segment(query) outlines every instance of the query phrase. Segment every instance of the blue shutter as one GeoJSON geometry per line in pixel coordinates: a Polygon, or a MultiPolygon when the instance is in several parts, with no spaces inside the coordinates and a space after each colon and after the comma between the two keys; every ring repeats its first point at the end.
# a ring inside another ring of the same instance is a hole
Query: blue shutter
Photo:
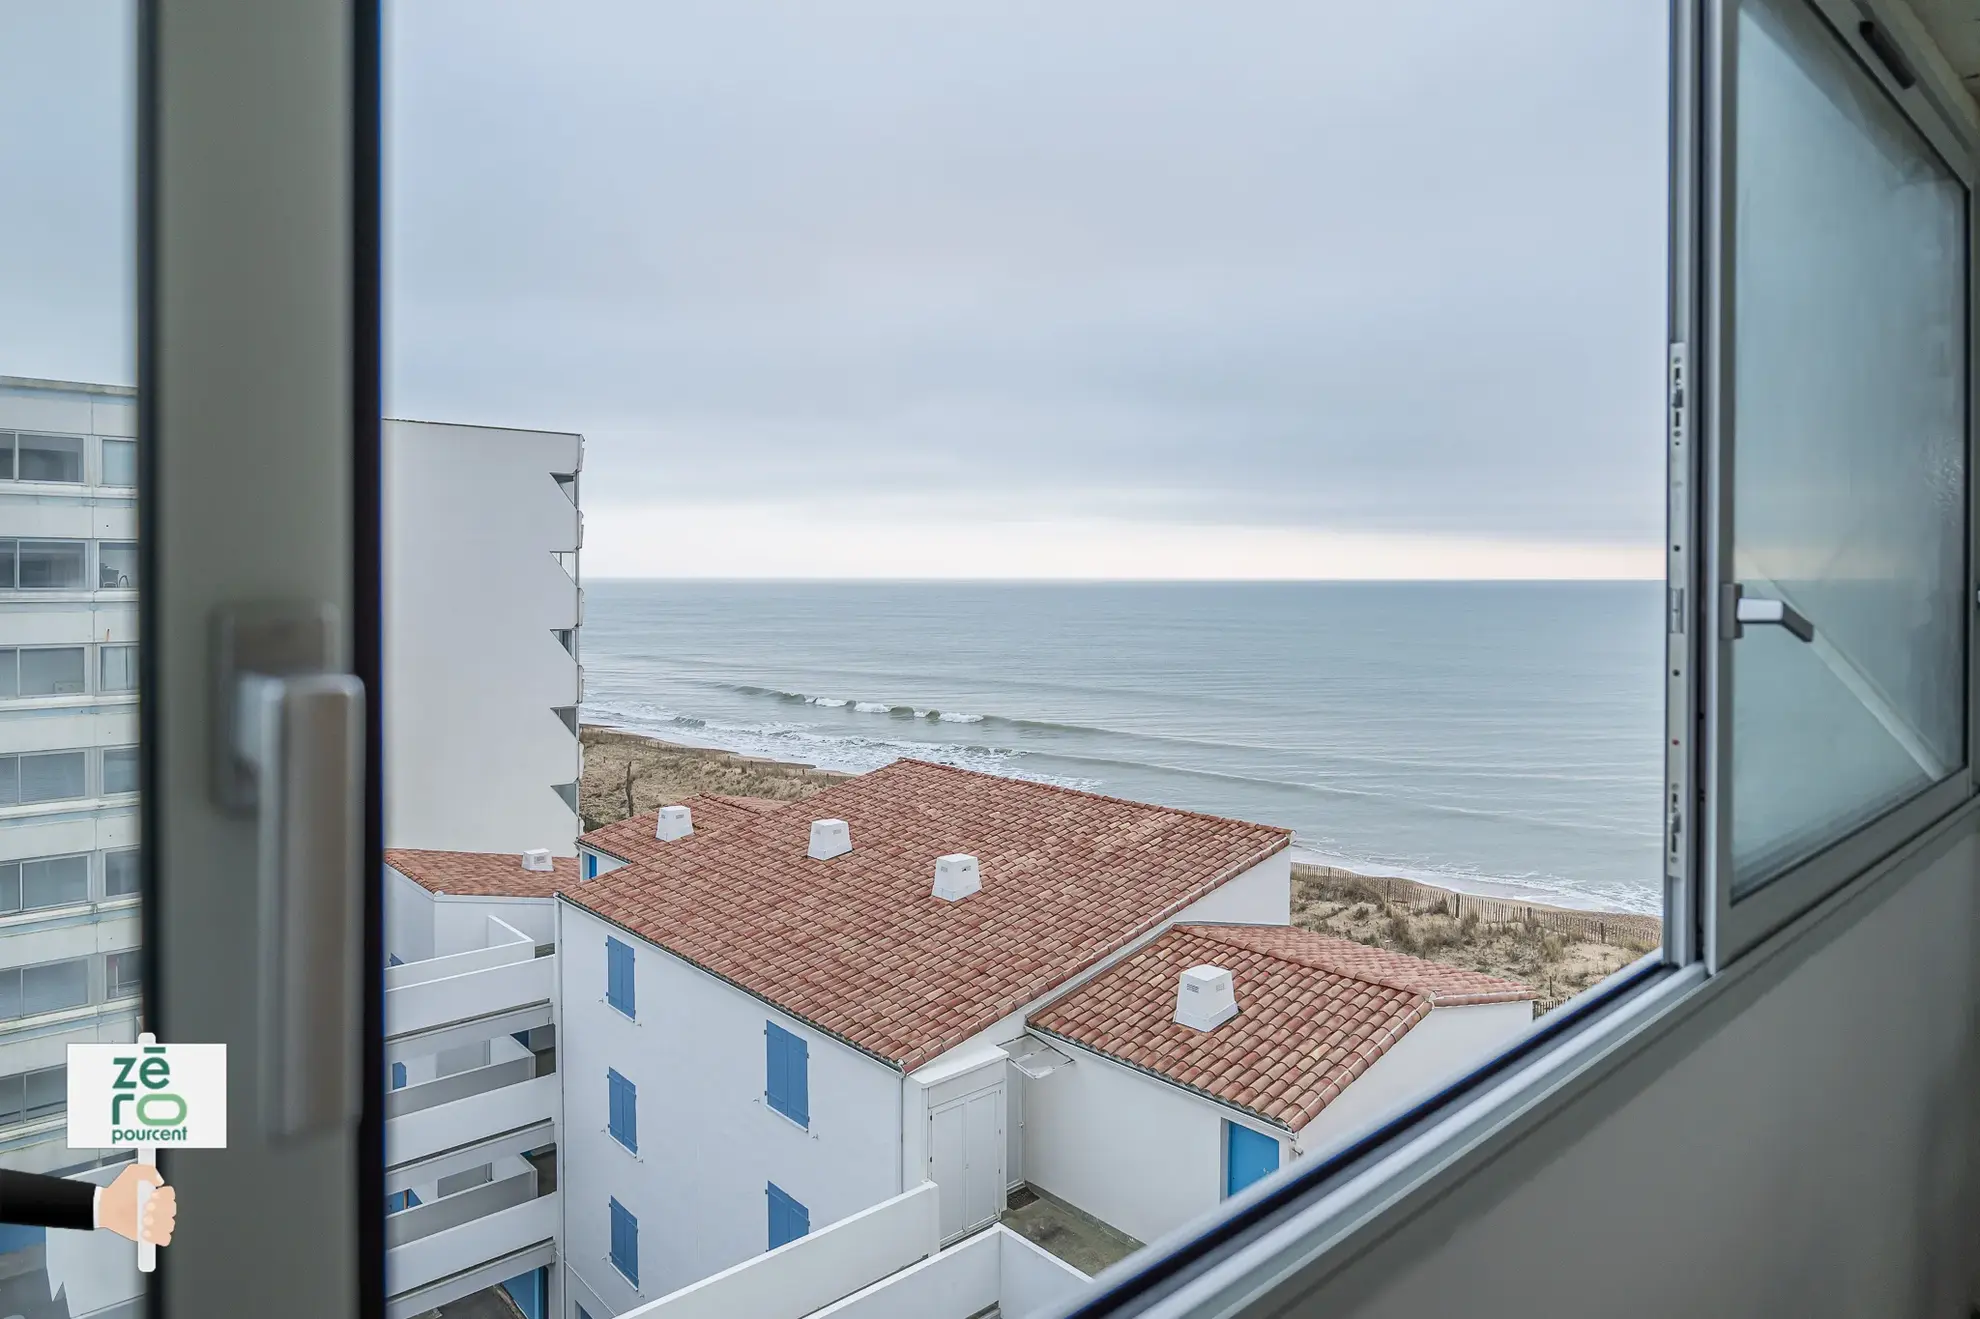
{"type": "Polygon", "coordinates": [[[768,1214],[768,1248],[773,1249],[807,1235],[809,1231],[809,1210],[773,1183],[766,1183],[766,1195],[768,1214]]]}
{"type": "Polygon", "coordinates": [[[391,1085],[393,1089],[405,1088],[408,1083],[408,1076],[406,1066],[403,1062],[393,1062],[391,1066],[391,1085]]]}
{"type": "Polygon", "coordinates": [[[608,1069],[608,1123],[610,1134],[629,1150],[637,1151],[636,1085],[614,1070],[608,1069]]]}
{"type": "Polygon", "coordinates": [[[771,1107],[801,1125],[808,1127],[808,1045],[804,1039],[772,1023],[766,1023],[766,1100],[771,1107]]]}
{"type": "Polygon", "coordinates": [[[639,1284],[638,1269],[638,1230],[636,1218],[614,1198],[610,1200],[611,1226],[611,1262],[636,1288],[639,1284]]]}
{"type": "Polygon", "coordinates": [[[634,959],[631,947],[609,936],[606,941],[608,960],[607,998],[610,1005],[630,1017],[635,1016],[634,975],[634,959]]]}

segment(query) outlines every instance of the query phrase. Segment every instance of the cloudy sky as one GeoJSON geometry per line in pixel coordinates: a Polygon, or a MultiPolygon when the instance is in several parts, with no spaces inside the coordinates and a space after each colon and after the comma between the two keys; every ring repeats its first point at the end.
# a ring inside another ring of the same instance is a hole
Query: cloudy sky
{"type": "MultiPolygon", "coordinates": [[[[1650,576],[1660,574],[1665,6],[1657,0],[1463,0],[1382,5],[1250,0],[970,0],[413,0],[388,7],[388,392],[394,414],[584,431],[587,576],[1650,576]]],[[[43,205],[0,207],[0,305],[25,317],[0,329],[0,372],[100,376],[129,368],[116,323],[129,274],[117,210],[120,51],[68,2],[0,0],[1,177],[25,179],[43,205]]]]}

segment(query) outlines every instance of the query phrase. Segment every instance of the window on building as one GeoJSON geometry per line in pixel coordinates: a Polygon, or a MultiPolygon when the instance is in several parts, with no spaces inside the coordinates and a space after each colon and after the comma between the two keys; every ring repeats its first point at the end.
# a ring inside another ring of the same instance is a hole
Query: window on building
{"type": "Polygon", "coordinates": [[[66,1111],[66,1066],[55,1066],[0,1077],[0,1126],[44,1118],[66,1111]]]}
{"type": "Polygon", "coordinates": [[[106,486],[125,487],[136,487],[137,468],[136,443],[130,440],[112,439],[105,438],[102,442],[102,484],[106,486]]]}
{"type": "Polygon", "coordinates": [[[804,1039],[772,1022],[765,1023],[766,1058],[765,1101],[771,1108],[803,1126],[808,1127],[808,1047],[804,1039]]]}
{"type": "Polygon", "coordinates": [[[0,970],[0,1019],[13,1019],[85,1005],[89,1002],[89,959],[85,957],[32,966],[0,970]]]}
{"type": "Polygon", "coordinates": [[[608,1129],[613,1138],[629,1150],[637,1152],[637,1130],[636,1087],[631,1081],[616,1071],[608,1069],[608,1129]]]}
{"type": "Polygon", "coordinates": [[[0,686],[4,686],[10,677],[14,679],[16,689],[2,694],[25,697],[78,694],[86,690],[85,669],[86,649],[80,646],[24,648],[14,651],[0,651],[0,686]],[[17,675],[4,671],[17,669],[17,675]]]}
{"type": "Polygon", "coordinates": [[[391,1214],[401,1212],[421,1204],[420,1198],[410,1188],[387,1198],[387,1214],[391,1214]]]}
{"type": "Polygon", "coordinates": [[[395,1090],[405,1088],[408,1083],[408,1075],[406,1064],[402,1062],[393,1062],[391,1066],[391,1088],[395,1090]]]}
{"type": "Polygon", "coordinates": [[[140,988],[140,950],[133,949],[109,954],[106,958],[106,998],[115,999],[136,995],[140,988]]]}
{"type": "Polygon", "coordinates": [[[135,895],[138,891],[139,881],[138,866],[139,852],[135,848],[112,851],[105,854],[105,897],[112,898],[135,895]]]}
{"type": "Polygon", "coordinates": [[[0,914],[87,903],[88,899],[89,856],[83,854],[0,863],[0,914]]]}
{"type": "Polygon", "coordinates": [[[86,753],[79,751],[28,754],[0,757],[0,806],[43,802],[84,797],[86,793],[86,753]]]}
{"type": "Polygon", "coordinates": [[[117,795],[138,792],[138,756],[136,746],[106,748],[103,753],[104,795],[117,795]]]}
{"type": "Polygon", "coordinates": [[[135,542],[101,542],[98,548],[99,578],[98,589],[135,589],[138,583],[138,557],[135,542]]]}
{"type": "Polygon", "coordinates": [[[77,484],[83,483],[84,438],[78,435],[60,435],[23,432],[18,434],[16,444],[17,480],[77,484]]]}
{"type": "Polygon", "coordinates": [[[613,1197],[609,1202],[610,1220],[610,1262],[636,1289],[639,1284],[638,1235],[637,1218],[613,1197]]]}
{"type": "Polygon", "coordinates": [[[632,947],[608,936],[606,943],[608,967],[607,1000],[610,1005],[630,1018],[635,1016],[634,969],[635,963],[632,947]]]}
{"type": "Polygon", "coordinates": [[[138,686],[137,661],[137,646],[133,644],[103,645],[100,649],[100,692],[107,693],[134,692],[138,686]]]}
{"type": "Polygon", "coordinates": [[[15,466],[16,438],[13,432],[0,431],[0,480],[10,481],[15,479],[15,466]]]}
{"type": "Polygon", "coordinates": [[[773,1249],[807,1235],[809,1231],[809,1209],[773,1183],[767,1183],[766,1188],[768,1207],[768,1248],[773,1249]]]}
{"type": "Polygon", "coordinates": [[[40,540],[22,540],[15,542],[0,542],[0,548],[10,543],[16,546],[17,565],[13,573],[13,584],[23,590],[81,590],[87,588],[87,543],[82,541],[40,540]]]}
{"type": "Polygon", "coordinates": [[[598,857],[595,853],[585,852],[583,858],[583,878],[587,880],[595,879],[598,874],[598,857]]]}

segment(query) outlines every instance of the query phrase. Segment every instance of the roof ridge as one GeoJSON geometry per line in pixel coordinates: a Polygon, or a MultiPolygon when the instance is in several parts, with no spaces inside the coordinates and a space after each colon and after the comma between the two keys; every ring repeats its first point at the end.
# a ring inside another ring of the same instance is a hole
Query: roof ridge
{"type": "MultiPolygon", "coordinates": [[[[1103,801],[1173,815],[1225,824],[1235,824],[1290,836],[1295,832],[1289,827],[1270,825],[1231,816],[1223,816],[1150,802],[1129,799],[1034,779],[1024,779],[904,756],[867,773],[878,774],[897,765],[914,765],[982,779],[1015,781],[1056,793],[1103,801]]],[[[844,781],[853,782],[868,775],[858,775],[844,781]]]]}
{"type": "MultiPolygon", "coordinates": [[[[1212,923],[1192,923],[1175,927],[1211,942],[1240,951],[1273,958],[1314,970],[1425,998],[1435,1005],[1437,996],[1417,986],[1407,985],[1355,968],[1325,963],[1292,950],[1284,951],[1260,948],[1217,936],[1212,930],[1261,927],[1241,922],[1216,922],[1212,923]]],[[[1354,941],[1293,925],[1263,927],[1276,930],[1298,931],[1302,935],[1350,943],[1354,941]]]]}

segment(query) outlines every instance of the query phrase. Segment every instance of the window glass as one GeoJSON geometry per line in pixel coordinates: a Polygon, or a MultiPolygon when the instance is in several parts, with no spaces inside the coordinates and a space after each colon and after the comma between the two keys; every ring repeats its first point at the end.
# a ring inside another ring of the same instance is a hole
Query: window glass
{"type": "Polygon", "coordinates": [[[85,650],[82,646],[56,648],[30,648],[19,651],[19,695],[23,697],[82,693],[85,689],[85,650]]]}
{"type": "Polygon", "coordinates": [[[83,1005],[88,1002],[88,959],[84,958],[0,971],[0,1018],[14,1018],[83,1005]]]}
{"type": "Polygon", "coordinates": [[[12,589],[18,586],[18,541],[10,539],[0,539],[0,589],[12,589]]]}
{"type": "Polygon", "coordinates": [[[102,442],[103,464],[102,485],[133,488],[137,484],[136,457],[136,446],[135,441],[105,438],[102,442]]]}
{"type": "Polygon", "coordinates": [[[15,480],[15,435],[11,432],[0,432],[0,480],[15,480]]]}
{"type": "Polygon", "coordinates": [[[134,589],[138,581],[137,549],[133,542],[103,542],[98,547],[100,589],[134,589]]]}
{"type": "Polygon", "coordinates": [[[138,791],[138,770],[137,747],[108,748],[103,752],[104,774],[103,792],[107,795],[126,794],[138,791]]]}
{"type": "Polygon", "coordinates": [[[86,564],[86,543],[79,541],[46,541],[24,540],[19,542],[18,586],[23,589],[84,589],[87,583],[86,564]]]}
{"type": "Polygon", "coordinates": [[[0,863],[0,914],[12,913],[20,910],[20,863],[16,862],[0,863]]]}
{"type": "Polygon", "coordinates": [[[139,950],[128,950],[110,954],[106,958],[106,994],[110,999],[128,997],[138,993],[140,980],[139,950]]]}
{"type": "Polygon", "coordinates": [[[31,803],[78,798],[87,795],[86,772],[86,754],[80,751],[25,754],[18,758],[19,802],[31,803]]]}
{"type": "Polygon", "coordinates": [[[10,698],[19,695],[17,652],[12,648],[0,648],[0,698],[10,698]]]}
{"type": "Polygon", "coordinates": [[[100,692],[113,693],[135,691],[138,683],[137,664],[137,647],[133,645],[102,645],[100,649],[100,692]]]}
{"type": "Polygon", "coordinates": [[[139,882],[137,849],[125,849],[105,853],[105,897],[121,897],[137,894],[139,882]]]}
{"type": "Polygon", "coordinates": [[[27,1073],[24,1079],[24,1116],[28,1118],[40,1117],[64,1110],[66,1106],[66,1066],[56,1066],[27,1073]]]}
{"type": "Polygon", "coordinates": [[[19,867],[20,909],[27,910],[84,903],[88,900],[89,882],[89,858],[87,854],[25,861],[19,867]]]}
{"type": "Polygon", "coordinates": [[[1742,5],[1738,51],[1733,570],[1746,596],[1784,601],[1813,624],[1812,642],[1777,626],[1748,626],[1732,650],[1732,841],[1736,898],[1964,766],[1966,655],[1966,228],[1964,191],[1871,78],[1805,3],[1742,5]]]}
{"type": "Polygon", "coordinates": [[[18,756],[0,756],[0,806],[19,804],[21,800],[18,756]]]}
{"type": "Polygon", "coordinates": [[[78,435],[56,435],[22,432],[17,436],[18,480],[80,484],[83,480],[83,437],[78,435]]]}

